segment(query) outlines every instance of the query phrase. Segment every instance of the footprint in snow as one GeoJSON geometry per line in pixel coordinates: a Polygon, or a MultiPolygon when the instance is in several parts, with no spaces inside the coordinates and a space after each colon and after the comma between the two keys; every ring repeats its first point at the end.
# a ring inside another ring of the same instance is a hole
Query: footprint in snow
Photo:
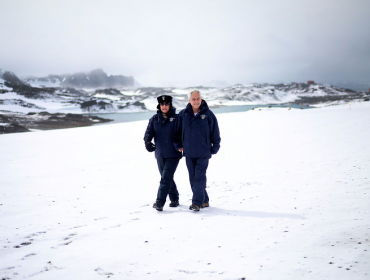
{"type": "Polygon", "coordinates": [[[99,267],[96,269],[95,270],[99,275],[103,276],[107,276],[107,278],[111,278],[109,277],[114,275],[114,274],[110,272],[106,272],[101,268],[99,267]]]}
{"type": "Polygon", "coordinates": [[[19,245],[14,246],[14,248],[20,248],[24,246],[27,246],[33,243],[29,242],[24,242],[19,245]]]}
{"type": "Polygon", "coordinates": [[[68,237],[63,238],[63,241],[67,241],[67,242],[60,244],[60,246],[65,245],[65,246],[71,244],[73,240],[72,239],[73,237],[77,235],[77,233],[72,233],[67,236],[68,237]]]}
{"type": "Polygon", "coordinates": [[[42,232],[37,232],[27,236],[25,237],[29,239],[30,238],[38,236],[42,234],[45,234],[47,232],[45,231],[40,231],[42,232]]]}
{"type": "Polygon", "coordinates": [[[25,259],[30,257],[33,256],[38,255],[35,253],[32,253],[28,254],[21,259],[24,260],[25,260],[25,259]]]}

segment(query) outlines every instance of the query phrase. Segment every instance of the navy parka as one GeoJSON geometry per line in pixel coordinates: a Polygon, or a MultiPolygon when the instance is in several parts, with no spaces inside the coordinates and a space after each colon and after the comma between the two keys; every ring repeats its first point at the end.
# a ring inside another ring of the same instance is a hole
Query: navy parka
{"type": "Polygon", "coordinates": [[[156,145],[155,154],[156,158],[182,158],[182,153],[177,151],[179,150],[175,148],[179,145],[177,143],[176,147],[173,140],[174,129],[175,129],[176,120],[178,116],[176,113],[176,108],[172,107],[171,108],[168,113],[166,118],[163,118],[162,114],[160,110],[157,111],[157,114],[153,115],[150,119],[144,136],[144,141],[151,141],[154,137],[155,147],[156,145]]]}
{"type": "MultiPolygon", "coordinates": [[[[177,136],[181,135],[181,140],[183,147],[183,156],[191,158],[211,158],[211,155],[217,153],[220,147],[220,141],[221,141],[219,128],[217,120],[214,114],[208,107],[206,101],[202,100],[199,112],[195,116],[191,104],[189,103],[186,108],[179,112],[179,113],[176,125],[177,136]]],[[[177,149],[181,147],[181,145],[175,144],[177,149]]]]}

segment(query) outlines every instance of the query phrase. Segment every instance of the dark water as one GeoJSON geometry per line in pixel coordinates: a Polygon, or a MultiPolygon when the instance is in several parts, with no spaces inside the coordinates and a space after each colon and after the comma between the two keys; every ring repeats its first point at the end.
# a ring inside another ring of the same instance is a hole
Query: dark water
{"type": "MultiPolygon", "coordinates": [[[[107,123],[116,123],[136,121],[143,120],[149,120],[149,118],[153,116],[156,112],[153,111],[149,112],[127,113],[108,113],[88,114],[91,115],[97,116],[108,119],[112,119],[114,121],[107,123]]],[[[301,105],[291,104],[287,105],[251,105],[231,106],[219,107],[215,108],[211,108],[212,112],[217,115],[218,114],[236,112],[242,112],[250,110],[254,108],[268,107],[289,108],[289,107],[301,109],[301,105]]],[[[304,109],[308,109],[309,107],[304,106],[304,109]]],[[[181,110],[177,110],[178,113],[181,110]]]]}

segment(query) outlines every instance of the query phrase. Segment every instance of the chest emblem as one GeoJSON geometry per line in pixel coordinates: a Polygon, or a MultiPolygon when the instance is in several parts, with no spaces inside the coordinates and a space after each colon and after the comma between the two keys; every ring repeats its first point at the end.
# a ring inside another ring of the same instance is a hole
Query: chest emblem
{"type": "Polygon", "coordinates": [[[170,122],[171,122],[176,118],[169,118],[170,122]]]}
{"type": "Polygon", "coordinates": [[[201,117],[200,115],[201,119],[205,119],[206,115],[201,115],[201,117]]]}

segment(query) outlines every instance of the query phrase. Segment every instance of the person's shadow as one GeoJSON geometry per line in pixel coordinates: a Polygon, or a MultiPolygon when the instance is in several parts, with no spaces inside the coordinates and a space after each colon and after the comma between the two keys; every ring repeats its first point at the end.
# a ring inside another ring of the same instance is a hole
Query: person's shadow
{"type": "Polygon", "coordinates": [[[200,215],[204,217],[213,217],[218,215],[221,216],[237,216],[241,217],[264,218],[279,218],[300,219],[305,219],[305,217],[301,215],[288,213],[265,212],[255,211],[235,210],[225,209],[217,207],[209,207],[203,208],[198,212],[194,212],[189,210],[189,206],[181,205],[174,209],[167,209],[160,213],[167,214],[173,214],[182,211],[191,213],[192,212],[197,215],[200,215]]]}
{"type": "Polygon", "coordinates": [[[229,216],[249,217],[258,218],[279,218],[300,219],[304,219],[304,216],[296,214],[287,213],[265,212],[256,211],[234,210],[226,209],[215,207],[211,207],[207,208],[204,208],[197,212],[203,216],[218,216],[216,215],[229,216]]]}

